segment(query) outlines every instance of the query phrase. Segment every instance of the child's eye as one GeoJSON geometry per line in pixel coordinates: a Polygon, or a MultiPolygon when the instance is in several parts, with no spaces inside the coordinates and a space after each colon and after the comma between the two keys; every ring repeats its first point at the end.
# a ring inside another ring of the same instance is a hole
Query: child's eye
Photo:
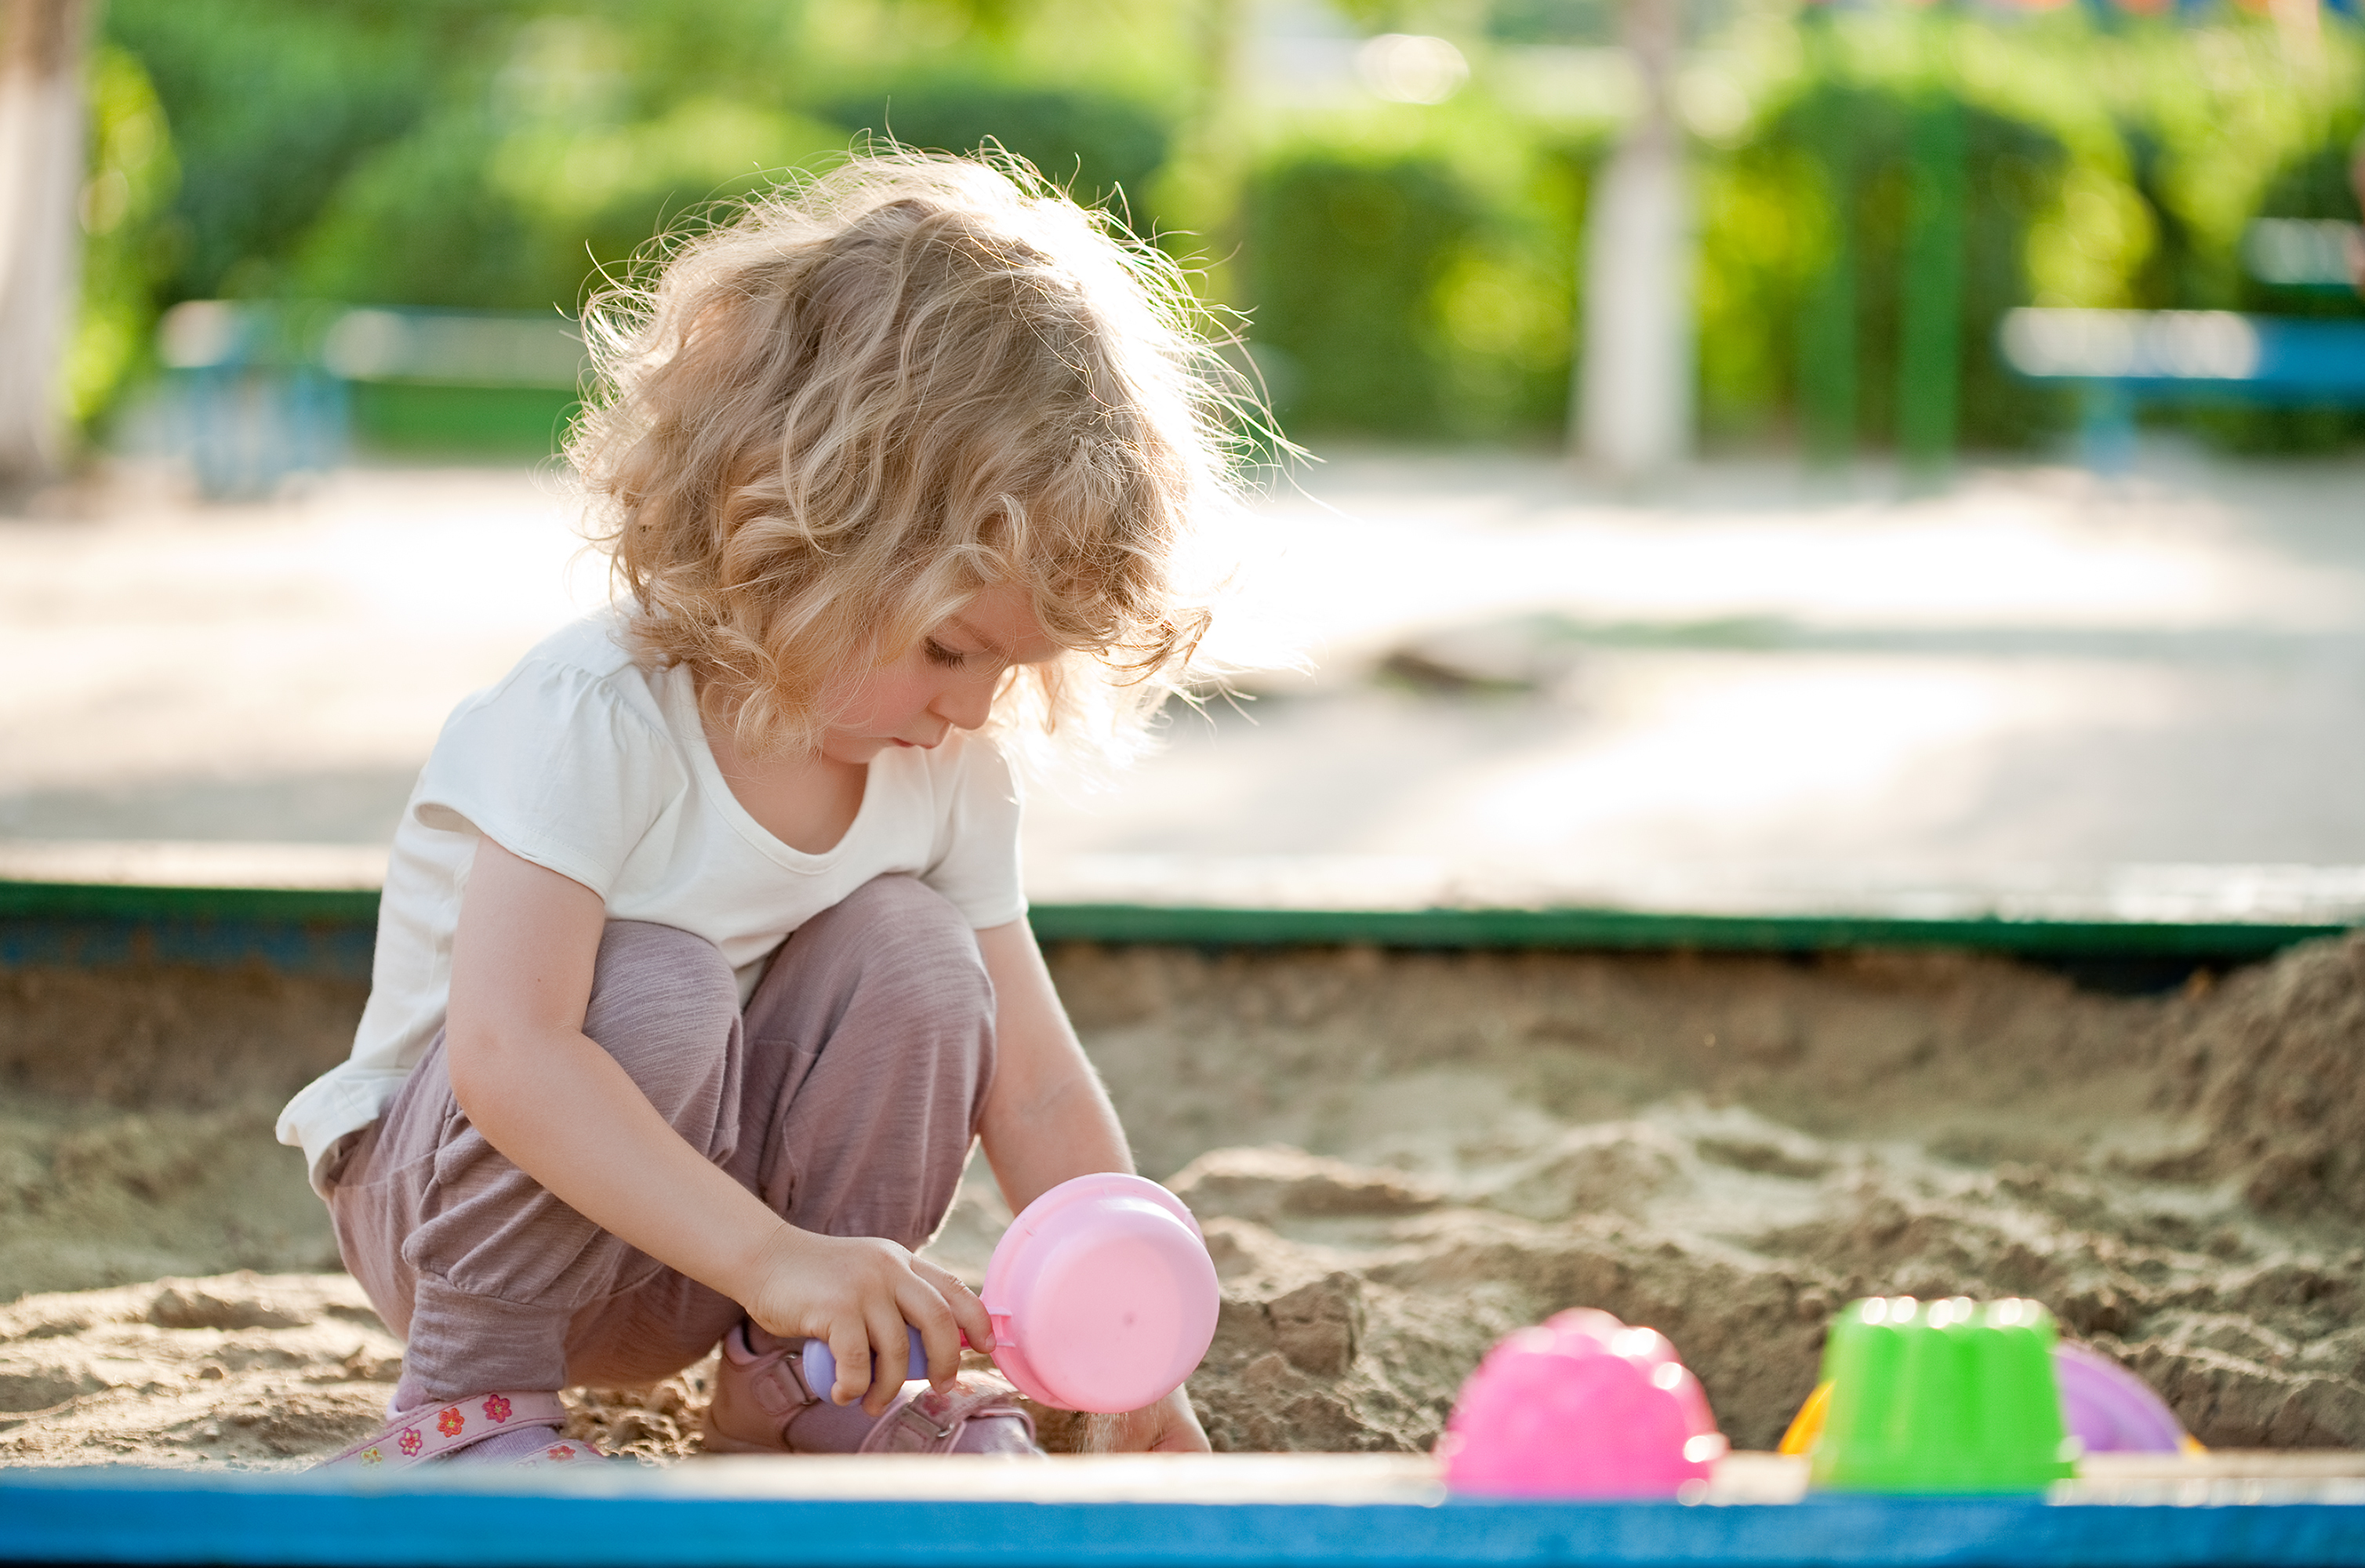
{"type": "Polygon", "coordinates": [[[930,662],[945,667],[959,667],[969,655],[964,653],[949,648],[933,638],[924,640],[924,650],[930,662]]]}

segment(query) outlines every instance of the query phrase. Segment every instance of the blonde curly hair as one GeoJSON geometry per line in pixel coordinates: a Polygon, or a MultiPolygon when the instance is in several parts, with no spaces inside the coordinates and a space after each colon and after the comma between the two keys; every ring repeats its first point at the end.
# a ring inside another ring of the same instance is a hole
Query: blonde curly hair
{"type": "Polygon", "coordinates": [[[636,652],[655,664],[688,663],[745,750],[811,749],[832,721],[821,694],[849,659],[885,662],[908,650],[984,587],[1023,584],[1044,632],[1066,652],[1049,664],[1013,671],[995,703],[995,728],[1023,752],[1050,743],[1067,758],[1118,760],[1138,748],[1158,703],[1187,684],[1208,610],[1184,601],[1173,580],[1177,546],[1203,512],[1237,502],[1234,465],[1257,408],[1219,358],[1176,264],[1005,156],[989,162],[889,150],[750,200],[593,301],[585,320],[597,381],[566,452],[593,504],[595,538],[610,551],[636,652]]]}

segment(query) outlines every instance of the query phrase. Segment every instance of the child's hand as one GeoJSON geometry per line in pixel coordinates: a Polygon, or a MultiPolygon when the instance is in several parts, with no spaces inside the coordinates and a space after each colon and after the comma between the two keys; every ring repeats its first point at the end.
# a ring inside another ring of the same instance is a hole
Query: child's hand
{"type": "Polygon", "coordinates": [[[990,1351],[994,1343],[990,1318],[977,1297],[953,1274],[882,1238],[829,1237],[782,1226],[760,1267],[756,1286],[739,1298],[759,1327],[784,1338],[818,1338],[827,1341],[837,1370],[828,1398],[840,1406],[860,1398],[868,1414],[880,1416],[908,1376],[927,1376],[939,1390],[947,1389],[958,1372],[961,1337],[976,1349],[990,1351]],[[920,1331],[928,1356],[925,1368],[910,1368],[907,1323],[920,1331]]]}
{"type": "Polygon", "coordinates": [[[1154,1405],[1110,1418],[1110,1426],[1103,1428],[1102,1445],[1111,1452],[1207,1452],[1211,1446],[1183,1389],[1180,1387],[1154,1405]]]}

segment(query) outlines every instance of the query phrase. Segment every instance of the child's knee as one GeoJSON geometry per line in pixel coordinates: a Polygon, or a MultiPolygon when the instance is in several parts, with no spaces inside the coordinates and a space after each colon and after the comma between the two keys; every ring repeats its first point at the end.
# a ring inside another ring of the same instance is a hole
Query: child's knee
{"type": "Polygon", "coordinates": [[[909,875],[886,875],[871,879],[827,913],[827,939],[900,969],[971,971],[981,983],[985,975],[974,932],[963,916],[946,898],[909,875]]]}
{"type": "Polygon", "coordinates": [[[661,1111],[714,1082],[725,1062],[739,1015],[735,980],[720,950],[701,936],[668,926],[637,922],[611,922],[604,928],[583,1031],[616,1058],[661,1111]]]}
{"type": "Polygon", "coordinates": [[[978,1058],[965,1072],[990,1068],[995,994],[971,927],[947,899],[906,875],[876,878],[800,928],[779,956],[748,1011],[749,1027],[756,1037],[816,1045],[825,1037],[839,1041],[838,1058],[864,1054],[859,1042],[870,1039],[905,1068],[932,1072],[922,1060],[940,1061],[946,1052],[978,1058]]]}

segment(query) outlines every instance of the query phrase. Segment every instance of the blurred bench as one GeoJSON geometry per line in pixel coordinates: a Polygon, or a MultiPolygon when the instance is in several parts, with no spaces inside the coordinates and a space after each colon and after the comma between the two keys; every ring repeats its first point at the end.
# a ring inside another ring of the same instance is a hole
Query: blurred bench
{"type": "Polygon", "coordinates": [[[158,355],[167,370],[163,444],[190,463],[202,493],[215,499],[269,496],[291,474],[320,472],[343,460],[356,430],[386,425],[389,402],[399,422],[453,442],[514,426],[548,452],[555,422],[575,396],[586,365],[578,324],[558,314],[432,310],[379,307],[350,308],[325,302],[198,300],[174,306],[159,323],[158,355]]]}
{"type": "Polygon", "coordinates": [[[2365,407],[2365,321],[2310,320],[2212,311],[2144,311],[2028,308],[2007,312],[2000,330],[2000,346],[2008,367],[2029,381],[2072,384],[2081,396],[2080,454],[2089,465],[2105,471],[2123,470],[2133,452],[2135,409],[2146,403],[2216,401],[2270,406],[2365,407]]]}
{"type": "Polygon", "coordinates": [[[2365,280],[2365,228],[2337,219],[2259,218],[2247,229],[2241,251],[2246,269],[2256,279],[2277,287],[2342,293],[2355,292],[2365,280]]]}

